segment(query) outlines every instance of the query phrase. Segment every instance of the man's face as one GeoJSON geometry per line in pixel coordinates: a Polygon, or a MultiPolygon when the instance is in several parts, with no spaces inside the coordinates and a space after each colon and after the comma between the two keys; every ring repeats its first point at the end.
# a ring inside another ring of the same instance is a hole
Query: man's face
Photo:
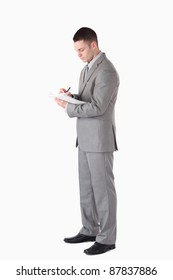
{"type": "Polygon", "coordinates": [[[95,46],[94,42],[89,44],[89,43],[83,40],[78,41],[74,42],[74,47],[77,52],[78,55],[80,59],[84,62],[90,62],[94,57],[94,50],[95,46]]]}

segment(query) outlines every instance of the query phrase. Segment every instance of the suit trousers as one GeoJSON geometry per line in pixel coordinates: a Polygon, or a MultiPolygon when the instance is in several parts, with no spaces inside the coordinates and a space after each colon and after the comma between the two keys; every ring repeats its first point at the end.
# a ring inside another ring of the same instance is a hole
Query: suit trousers
{"type": "Polygon", "coordinates": [[[83,227],[81,228],[80,233],[85,235],[92,236],[96,236],[96,241],[102,244],[115,244],[116,240],[116,216],[117,200],[115,187],[114,183],[113,166],[113,152],[84,152],[79,147],[78,154],[79,176],[80,198],[80,202],[82,223],[83,227]]]}

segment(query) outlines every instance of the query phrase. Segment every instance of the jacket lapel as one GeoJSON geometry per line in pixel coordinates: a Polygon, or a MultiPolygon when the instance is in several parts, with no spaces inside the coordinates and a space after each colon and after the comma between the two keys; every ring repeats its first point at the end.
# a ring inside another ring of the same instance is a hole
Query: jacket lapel
{"type": "Polygon", "coordinates": [[[87,78],[86,78],[84,82],[83,83],[84,77],[85,66],[83,69],[81,73],[80,81],[79,92],[79,96],[81,96],[85,88],[88,81],[89,81],[93,74],[95,72],[98,67],[102,62],[105,57],[105,56],[104,52],[99,58],[97,61],[96,59],[96,61],[88,72],[87,78]]]}

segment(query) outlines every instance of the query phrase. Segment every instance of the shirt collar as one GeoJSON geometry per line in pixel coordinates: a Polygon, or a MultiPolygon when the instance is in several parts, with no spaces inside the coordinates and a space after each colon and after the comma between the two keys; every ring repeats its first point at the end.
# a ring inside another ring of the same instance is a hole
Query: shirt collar
{"type": "Polygon", "coordinates": [[[92,60],[87,64],[87,65],[89,69],[90,70],[93,65],[96,61],[102,54],[101,50],[98,55],[92,60]]]}

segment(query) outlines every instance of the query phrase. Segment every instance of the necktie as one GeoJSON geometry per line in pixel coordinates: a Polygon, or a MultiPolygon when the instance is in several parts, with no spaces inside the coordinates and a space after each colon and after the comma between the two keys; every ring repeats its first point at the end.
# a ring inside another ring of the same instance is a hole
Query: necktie
{"type": "Polygon", "coordinates": [[[85,81],[88,73],[89,68],[87,63],[87,65],[85,66],[83,78],[83,83],[85,81]]]}

